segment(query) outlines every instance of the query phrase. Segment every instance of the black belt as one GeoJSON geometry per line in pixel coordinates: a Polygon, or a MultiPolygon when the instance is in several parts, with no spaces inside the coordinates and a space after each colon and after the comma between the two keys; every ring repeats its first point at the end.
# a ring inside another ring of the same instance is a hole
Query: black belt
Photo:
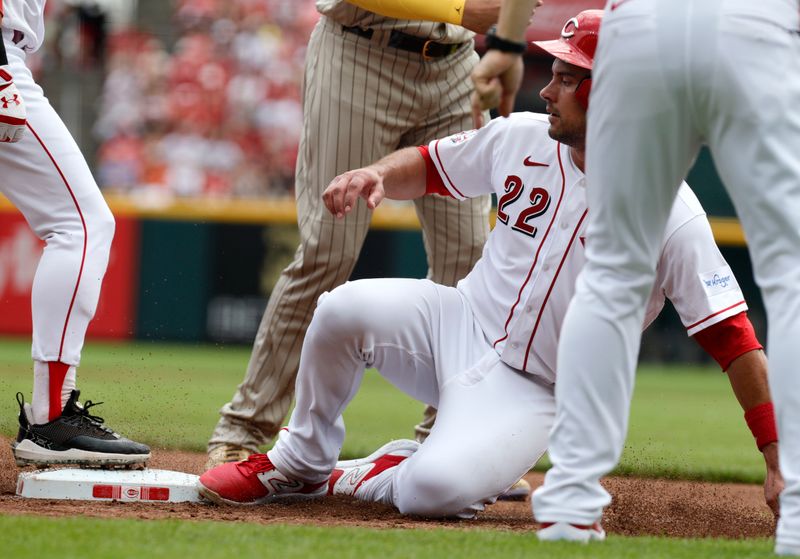
{"type": "MultiPolygon", "coordinates": [[[[392,30],[387,45],[391,47],[415,53],[420,54],[426,59],[442,58],[453,54],[466,44],[466,42],[458,43],[441,43],[411,35],[397,30],[392,30]]],[[[374,29],[354,26],[342,26],[343,31],[354,34],[371,40],[374,33],[374,29]]]]}

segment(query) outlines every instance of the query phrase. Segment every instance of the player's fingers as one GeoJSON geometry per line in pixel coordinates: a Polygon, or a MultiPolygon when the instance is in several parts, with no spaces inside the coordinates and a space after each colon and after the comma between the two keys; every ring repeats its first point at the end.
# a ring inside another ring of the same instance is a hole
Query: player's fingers
{"type": "Polygon", "coordinates": [[[350,174],[344,174],[334,179],[329,188],[330,192],[330,210],[336,217],[340,218],[344,216],[344,200],[345,194],[351,179],[350,174]]]}
{"type": "Polygon", "coordinates": [[[511,112],[512,112],[514,103],[515,97],[514,93],[504,92],[500,101],[498,105],[498,111],[501,116],[508,117],[511,112]]]}
{"type": "Polygon", "coordinates": [[[335,215],[335,212],[333,202],[333,191],[328,187],[323,193],[322,198],[324,204],[326,208],[330,213],[335,215]]]}
{"type": "Polygon", "coordinates": [[[380,203],[384,197],[384,191],[376,185],[376,186],[372,191],[367,197],[367,205],[370,210],[374,210],[380,203]]]}
{"type": "Polygon", "coordinates": [[[341,202],[341,209],[344,214],[349,213],[354,208],[357,201],[366,187],[366,184],[363,176],[359,175],[354,175],[351,179],[344,192],[341,202]]]}
{"type": "Polygon", "coordinates": [[[477,129],[481,128],[484,124],[483,119],[483,110],[481,107],[480,100],[477,93],[473,91],[471,98],[471,109],[474,126],[477,129]]]}

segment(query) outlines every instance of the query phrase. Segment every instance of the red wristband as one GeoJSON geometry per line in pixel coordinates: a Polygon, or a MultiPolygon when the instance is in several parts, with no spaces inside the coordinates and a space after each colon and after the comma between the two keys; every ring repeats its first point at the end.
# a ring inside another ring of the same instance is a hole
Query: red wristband
{"type": "Polygon", "coordinates": [[[768,402],[756,406],[750,409],[745,412],[745,419],[748,426],[756,440],[757,447],[761,450],[768,444],[779,441],[778,440],[774,409],[772,402],[768,402]]]}

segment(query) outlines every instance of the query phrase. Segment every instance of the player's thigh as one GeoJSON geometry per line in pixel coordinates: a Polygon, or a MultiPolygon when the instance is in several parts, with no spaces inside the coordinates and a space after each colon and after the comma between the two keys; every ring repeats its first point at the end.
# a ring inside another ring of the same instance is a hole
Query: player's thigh
{"type": "MultiPolygon", "coordinates": [[[[770,303],[770,292],[800,289],[800,147],[800,35],[787,33],[769,33],[759,27],[773,27],[757,21],[739,21],[736,28],[721,34],[723,51],[732,53],[721,62],[716,91],[717,118],[712,124],[709,141],[718,171],[729,190],[747,235],[751,255],[755,265],[755,275],[770,303]]],[[[785,310],[788,301],[782,301],[776,304],[785,310]]]]}
{"type": "Polygon", "coordinates": [[[484,357],[460,375],[453,378],[442,387],[437,421],[426,441],[414,455],[406,461],[398,475],[395,500],[402,512],[417,514],[453,515],[474,504],[492,499],[524,475],[544,453],[555,410],[552,388],[533,380],[531,376],[512,369],[500,361],[496,353],[491,350],[484,357]]]}
{"type": "Polygon", "coordinates": [[[87,227],[88,233],[94,230],[113,231],[113,219],[84,158],[62,120],[51,106],[19,57],[10,54],[9,59],[16,83],[26,103],[28,128],[19,143],[0,145],[0,169],[4,178],[0,183],[0,189],[23,214],[38,236],[43,237],[55,229],[87,227]]]}
{"type": "Polygon", "coordinates": [[[583,275],[591,275],[591,281],[582,283],[592,291],[606,291],[604,300],[610,303],[607,312],[630,313],[632,309],[640,307],[650,291],[665,226],[677,190],[700,146],[690,118],[685,94],[676,65],[661,50],[652,20],[645,18],[635,25],[623,19],[604,26],[598,49],[588,115],[586,172],[589,215],[586,248],[588,263],[583,275]]]}
{"type": "Polygon", "coordinates": [[[361,359],[369,367],[374,367],[393,384],[406,393],[429,404],[437,404],[439,384],[461,371],[489,346],[470,308],[456,289],[442,286],[426,280],[402,279],[371,279],[348,282],[321,297],[308,335],[320,336],[340,347],[352,342],[361,359]]]}

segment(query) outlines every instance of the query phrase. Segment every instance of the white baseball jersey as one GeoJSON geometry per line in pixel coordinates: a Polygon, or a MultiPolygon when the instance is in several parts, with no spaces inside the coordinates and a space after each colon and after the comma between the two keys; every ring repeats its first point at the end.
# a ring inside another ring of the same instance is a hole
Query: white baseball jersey
{"type": "MultiPolygon", "coordinates": [[[[585,263],[584,249],[587,211],[585,175],[572,163],[568,147],[549,138],[547,116],[520,112],[506,119],[496,119],[481,130],[461,133],[431,143],[428,149],[446,187],[454,197],[461,199],[494,192],[498,197],[497,223],[488,240],[482,257],[468,276],[457,287],[467,297],[486,334],[505,363],[555,382],[558,338],[566,308],[573,295],[577,275],[585,263]]],[[[702,207],[690,188],[684,183],[671,213],[657,271],[656,283],[647,305],[645,328],[662,310],[666,296],[672,301],[690,335],[748,308],[735,278],[716,246],[702,207]]]]}
{"type": "Polygon", "coordinates": [[[42,44],[44,37],[44,14],[46,0],[2,0],[2,6],[3,18],[2,22],[3,36],[5,40],[28,52],[36,51],[42,44]]]}

